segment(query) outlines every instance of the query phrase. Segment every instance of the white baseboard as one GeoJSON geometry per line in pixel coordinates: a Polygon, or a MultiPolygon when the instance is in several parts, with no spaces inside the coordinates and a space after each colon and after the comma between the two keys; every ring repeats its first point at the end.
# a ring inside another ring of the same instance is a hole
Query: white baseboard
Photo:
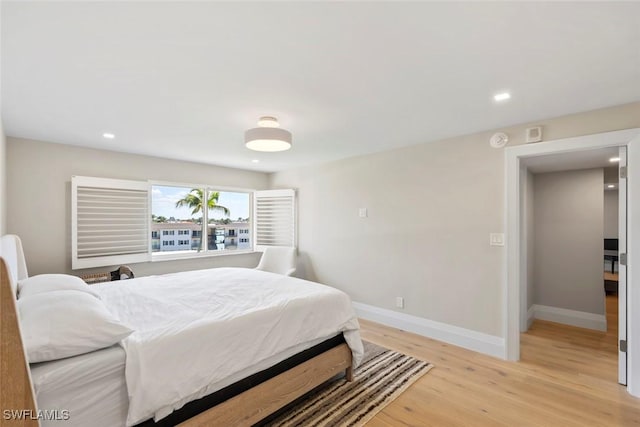
{"type": "Polygon", "coordinates": [[[535,305],[533,305],[528,309],[527,314],[527,330],[530,328],[535,318],[535,305]]]}
{"type": "Polygon", "coordinates": [[[357,314],[361,318],[418,334],[430,338],[503,359],[506,355],[504,338],[491,335],[419,317],[361,303],[353,302],[353,306],[357,314]]]}
{"type": "Polygon", "coordinates": [[[549,306],[539,305],[533,305],[534,318],[544,320],[590,329],[601,331],[607,331],[606,315],[602,314],[602,315],[579,311],[549,306]]]}

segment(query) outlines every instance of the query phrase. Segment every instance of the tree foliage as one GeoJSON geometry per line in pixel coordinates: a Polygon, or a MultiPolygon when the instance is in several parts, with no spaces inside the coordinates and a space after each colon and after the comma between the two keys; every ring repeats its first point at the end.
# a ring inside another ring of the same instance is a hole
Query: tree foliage
{"type": "MultiPolygon", "coordinates": [[[[190,214],[195,215],[203,210],[204,194],[204,189],[194,188],[184,198],[177,201],[175,207],[177,208],[186,206],[192,210],[190,214]]],[[[218,204],[219,196],[219,192],[210,191],[208,195],[206,203],[209,211],[222,211],[226,216],[230,216],[230,211],[228,208],[218,204]]]]}

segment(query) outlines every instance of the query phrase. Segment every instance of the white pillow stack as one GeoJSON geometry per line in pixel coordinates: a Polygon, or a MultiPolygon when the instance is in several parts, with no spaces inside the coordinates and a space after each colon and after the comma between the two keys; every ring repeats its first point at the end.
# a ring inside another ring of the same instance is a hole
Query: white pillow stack
{"type": "Polygon", "coordinates": [[[18,298],[22,298],[40,293],[63,290],[75,290],[88,293],[100,299],[98,294],[90,289],[90,286],[79,277],[65,274],[41,274],[18,281],[18,298]]]}
{"type": "Polygon", "coordinates": [[[96,293],[78,277],[66,275],[40,275],[18,282],[19,298],[17,304],[20,317],[21,329],[30,364],[78,355],[114,345],[131,334],[133,330],[122,324],[112,315],[96,293]]]}

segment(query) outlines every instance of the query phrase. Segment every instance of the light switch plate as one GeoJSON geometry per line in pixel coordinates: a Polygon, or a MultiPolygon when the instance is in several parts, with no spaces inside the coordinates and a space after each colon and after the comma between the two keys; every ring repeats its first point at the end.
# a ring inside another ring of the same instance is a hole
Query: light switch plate
{"type": "Polygon", "coordinates": [[[366,218],[368,215],[367,208],[359,208],[359,217],[362,218],[366,218]]]}
{"type": "Polygon", "coordinates": [[[490,245],[493,246],[504,246],[504,233],[490,233],[490,245]]]}

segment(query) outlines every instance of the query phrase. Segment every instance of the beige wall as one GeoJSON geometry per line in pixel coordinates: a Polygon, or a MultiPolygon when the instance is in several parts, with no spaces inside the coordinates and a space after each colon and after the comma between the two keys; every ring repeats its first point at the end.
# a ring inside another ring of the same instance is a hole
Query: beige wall
{"type": "Polygon", "coordinates": [[[535,229],[534,291],[536,304],[597,314],[604,314],[603,262],[603,211],[604,207],[603,172],[602,168],[538,174],[534,175],[535,229]]]}
{"type": "Polygon", "coordinates": [[[614,190],[610,190],[604,191],[604,238],[618,238],[618,189],[614,190]]]}
{"type": "MultiPolygon", "coordinates": [[[[301,274],[347,291],[355,301],[393,310],[395,296],[405,296],[405,313],[497,336],[502,335],[503,276],[505,263],[504,247],[489,247],[489,233],[504,231],[504,150],[490,148],[488,141],[494,130],[335,162],[319,166],[271,174],[271,187],[276,188],[297,187],[299,196],[299,244],[301,256],[301,274]],[[369,208],[369,218],[358,218],[359,207],[369,208]]],[[[502,129],[510,135],[510,145],[523,144],[525,127],[543,125],[544,140],[548,140],[615,130],[640,127],[640,102],[627,105],[502,129]]]]}
{"type": "MultiPolygon", "coordinates": [[[[267,188],[268,176],[263,173],[129,154],[82,148],[67,145],[8,138],[7,149],[8,194],[7,231],[19,235],[22,239],[30,275],[48,272],[71,272],[70,218],[70,180],[73,175],[79,175],[137,180],[157,180],[180,183],[198,183],[259,190],[267,188]]],[[[132,265],[134,272],[139,275],[158,274],[176,271],[221,266],[236,266],[253,267],[258,264],[259,254],[209,257],[189,260],[156,262],[132,265]]],[[[87,271],[105,271],[104,267],[87,271]]]]}

